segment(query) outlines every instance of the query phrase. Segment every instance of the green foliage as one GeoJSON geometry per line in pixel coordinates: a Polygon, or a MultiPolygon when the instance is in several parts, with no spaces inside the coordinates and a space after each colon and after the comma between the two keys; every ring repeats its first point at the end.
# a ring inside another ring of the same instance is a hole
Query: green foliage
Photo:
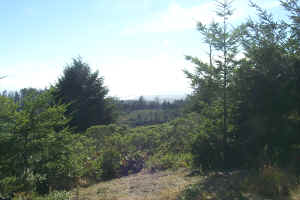
{"type": "Polygon", "coordinates": [[[195,167],[199,167],[205,170],[206,169],[219,169],[223,167],[223,163],[224,159],[223,154],[222,142],[220,138],[218,138],[218,135],[199,135],[193,144],[192,152],[193,156],[193,166],[195,167]]]}
{"type": "Polygon", "coordinates": [[[115,150],[111,149],[103,152],[102,151],[101,160],[101,164],[102,174],[101,176],[104,180],[108,180],[117,177],[119,172],[120,166],[121,157],[119,152],[115,150]]]}
{"type": "Polygon", "coordinates": [[[296,152],[293,148],[299,142],[299,121],[295,120],[299,114],[299,94],[298,96],[300,74],[298,68],[299,58],[297,54],[297,49],[290,42],[296,39],[286,31],[293,32],[293,28],[290,29],[288,24],[284,22],[275,22],[271,14],[254,4],[253,6],[258,9],[259,21],[257,22],[250,20],[245,26],[242,41],[243,46],[246,51],[246,58],[241,60],[239,69],[236,74],[234,91],[233,95],[237,103],[237,107],[235,121],[239,133],[236,141],[245,154],[249,159],[247,164],[257,167],[262,167],[265,163],[285,167],[287,166],[296,152]],[[258,154],[261,157],[253,160],[258,154]]]}
{"type": "Polygon", "coordinates": [[[153,171],[160,170],[172,169],[185,168],[190,168],[192,163],[192,155],[187,153],[183,154],[184,153],[178,154],[166,153],[168,154],[157,153],[149,158],[149,160],[147,160],[146,165],[147,168],[153,171]]]}
{"type": "Polygon", "coordinates": [[[39,197],[32,200],[66,200],[71,199],[71,195],[70,192],[64,191],[56,191],[52,192],[48,195],[44,197],[39,197]]]}
{"type": "Polygon", "coordinates": [[[189,186],[185,189],[181,195],[180,194],[179,200],[193,200],[197,199],[201,195],[202,198],[200,198],[205,200],[205,195],[201,189],[201,188],[197,186],[199,185],[193,185],[189,186]]]}
{"type": "Polygon", "coordinates": [[[229,19],[232,14],[231,2],[225,1],[217,1],[217,15],[221,18],[222,23],[214,22],[208,26],[199,22],[197,27],[201,34],[205,43],[209,46],[209,63],[204,62],[195,57],[189,56],[185,58],[197,66],[195,68],[195,73],[184,71],[188,78],[191,80],[191,84],[194,89],[194,93],[189,99],[190,105],[188,109],[199,113],[201,117],[201,127],[198,128],[199,132],[192,148],[192,153],[194,156],[194,165],[200,167],[207,169],[212,168],[230,168],[235,167],[237,163],[228,164],[235,160],[232,157],[233,147],[232,142],[235,135],[235,127],[233,122],[234,112],[236,106],[231,94],[234,85],[233,80],[237,66],[235,58],[239,45],[239,41],[241,34],[241,29],[229,27],[229,19]]]}
{"type": "Polygon", "coordinates": [[[275,164],[281,167],[299,166],[297,159],[299,135],[299,79],[299,37],[299,1],[292,1],[282,2],[283,6],[290,12],[293,23],[275,21],[267,11],[254,4],[251,5],[256,8],[258,13],[258,21],[250,20],[237,29],[226,29],[227,20],[226,16],[231,14],[228,2],[218,4],[222,9],[218,14],[224,18],[224,24],[212,23],[209,27],[199,23],[198,28],[209,47],[210,64],[205,63],[195,57],[188,56],[187,59],[196,65],[196,73],[185,72],[187,76],[192,82],[194,93],[189,99],[190,109],[199,113],[201,117],[201,124],[198,128],[199,132],[191,147],[194,160],[194,165],[206,169],[217,169],[251,167],[258,168],[266,164],[275,164]],[[238,61],[234,61],[234,56],[238,51],[239,40],[245,56],[238,61]],[[219,60],[213,57],[220,52],[224,53],[219,60]]]}
{"type": "Polygon", "coordinates": [[[70,192],[64,191],[54,191],[49,194],[44,196],[39,196],[33,193],[20,193],[16,194],[13,200],[67,200],[71,198],[71,196],[70,192]]]}
{"type": "Polygon", "coordinates": [[[99,160],[99,165],[101,165],[101,171],[102,175],[107,175],[109,179],[114,176],[123,175],[138,172],[144,167],[155,169],[163,169],[185,167],[190,167],[192,158],[190,153],[191,149],[191,145],[195,139],[195,135],[199,132],[199,123],[200,119],[198,114],[193,113],[164,124],[149,126],[142,126],[134,128],[130,128],[116,125],[114,124],[103,126],[95,126],[91,127],[86,131],[86,135],[94,140],[93,144],[96,148],[98,152],[98,156],[94,160],[99,160]],[[106,158],[104,155],[110,155],[112,150],[115,157],[115,161],[106,158]],[[108,171],[104,171],[111,168],[113,172],[108,171]],[[103,164],[104,160],[108,164],[103,164]],[[108,174],[114,174],[112,176],[108,174]]]}
{"type": "MultiPolygon", "coordinates": [[[[191,152],[193,156],[193,166],[202,168],[203,170],[212,169],[220,169],[237,168],[241,167],[240,159],[236,159],[240,152],[236,148],[234,143],[235,133],[235,128],[232,121],[228,121],[228,130],[225,136],[223,130],[223,125],[222,114],[223,116],[222,101],[214,101],[209,105],[205,104],[201,112],[200,117],[200,123],[197,129],[199,133],[194,135],[195,139],[192,141],[191,152]]],[[[228,115],[231,120],[232,110],[234,108],[228,107],[228,115]]]]}
{"type": "Polygon", "coordinates": [[[162,146],[166,148],[165,153],[190,153],[191,151],[192,144],[197,136],[201,130],[201,124],[203,123],[201,118],[198,114],[194,113],[191,113],[184,116],[185,117],[178,118],[174,120],[169,123],[170,127],[166,134],[162,136],[164,140],[163,141],[162,146]]]}
{"type": "MultiPolygon", "coordinates": [[[[94,144],[96,148],[96,151],[99,151],[105,147],[109,148],[109,145],[107,145],[111,139],[111,137],[117,137],[117,136],[118,134],[123,135],[128,131],[128,127],[124,126],[120,126],[115,124],[112,124],[108,125],[100,125],[92,126],[86,130],[86,136],[87,136],[93,139],[94,144]]],[[[117,138],[116,139],[113,141],[117,141],[117,138]]]]}
{"type": "Polygon", "coordinates": [[[37,191],[43,193],[47,193],[50,187],[60,189],[71,186],[74,178],[80,174],[81,168],[85,158],[84,154],[88,152],[89,148],[84,147],[87,143],[84,137],[72,134],[66,125],[68,120],[64,115],[65,109],[65,105],[54,105],[51,92],[47,92],[40,94],[33,92],[25,97],[22,104],[15,104],[10,100],[4,97],[0,97],[0,121],[1,125],[0,138],[1,153],[0,166],[0,193],[5,196],[15,192],[37,191]]]}
{"type": "Polygon", "coordinates": [[[143,126],[159,124],[163,123],[168,122],[182,115],[182,109],[185,104],[185,100],[176,100],[172,102],[165,101],[161,102],[158,99],[154,101],[146,101],[142,96],[137,100],[127,100],[119,101],[121,100],[115,102],[116,106],[119,108],[120,112],[119,116],[116,122],[118,124],[122,124],[127,125],[130,127],[143,126]]]}
{"type": "Polygon", "coordinates": [[[151,109],[153,110],[147,109],[143,109],[145,110],[140,110],[132,111],[132,112],[120,115],[117,121],[118,124],[123,124],[127,125],[131,127],[142,126],[159,124],[167,122],[179,116],[179,114],[178,113],[166,110],[159,109],[151,109]]]}
{"type": "Polygon", "coordinates": [[[232,14],[231,2],[225,1],[217,1],[217,10],[216,12],[222,21],[222,23],[212,22],[208,27],[200,22],[199,22],[197,27],[203,38],[204,43],[209,46],[209,63],[203,62],[196,57],[186,56],[187,60],[192,62],[195,66],[195,74],[185,70],[186,77],[191,80],[191,84],[194,89],[194,95],[197,96],[194,110],[199,111],[199,100],[210,105],[211,102],[218,99],[222,99],[223,103],[223,117],[224,121],[223,128],[225,133],[227,130],[227,109],[229,101],[228,96],[228,88],[232,80],[233,72],[236,67],[234,58],[235,58],[239,44],[240,29],[234,28],[230,28],[228,21],[232,14]]]}
{"type": "Polygon", "coordinates": [[[64,69],[63,76],[59,78],[58,83],[56,84],[54,93],[56,98],[56,103],[61,103],[70,104],[67,108],[67,113],[71,118],[69,125],[72,127],[76,128],[76,131],[82,132],[91,126],[96,125],[104,124],[108,124],[112,122],[115,115],[113,111],[113,107],[111,103],[112,99],[105,99],[108,92],[108,90],[103,84],[103,77],[99,77],[99,71],[92,73],[90,68],[88,64],[84,63],[80,58],[77,59],[73,59],[73,63],[69,65],[64,69]]]}

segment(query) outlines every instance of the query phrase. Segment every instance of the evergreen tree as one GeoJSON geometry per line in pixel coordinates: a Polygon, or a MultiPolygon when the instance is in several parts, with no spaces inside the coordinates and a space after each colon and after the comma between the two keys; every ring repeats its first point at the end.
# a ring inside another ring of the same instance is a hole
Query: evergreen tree
{"type": "Polygon", "coordinates": [[[194,93],[190,98],[191,103],[193,104],[192,111],[196,111],[200,113],[202,117],[203,134],[199,134],[193,146],[193,153],[195,156],[195,163],[201,163],[202,167],[207,168],[229,168],[237,165],[234,159],[237,152],[232,148],[232,143],[234,135],[234,128],[232,122],[232,111],[235,105],[230,94],[234,84],[233,79],[235,71],[237,67],[235,57],[238,51],[241,28],[234,28],[230,25],[229,20],[233,13],[231,6],[233,1],[217,1],[217,16],[221,19],[214,22],[207,26],[199,22],[198,29],[203,37],[203,41],[209,46],[209,63],[202,61],[195,57],[188,56],[185,58],[197,66],[194,74],[185,70],[185,73],[192,83],[194,89],[194,93]],[[210,158],[204,159],[205,155],[210,158]]]}
{"type": "MultiPolygon", "coordinates": [[[[238,137],[239,149],[244,149],[245,156],[250,164],[261,165],[266,164],[286,164],[290,162],[292,157],[296,151],[294,147],[298,145],[299,137],[299,108],[300,72],[299,67],[300,59],[298,53],[299,46],[294,44],[300,43],[296,36],[297,30],[296,20],[291,25],[283,21],[279,22],[275,21],[272,15],[255,4],[251,4],[258,12],[258,21],[249,20],[244,27],[244,33],[242,39],[242,45],[245,51],[245,58],[241,60],[239,69],[235,75],[235,87],[233,93],[238,110],[236,110],[236,126],[238,129],[238,137]]],[[[292,0],[287,3],[282,4],[290,8],[299,4],[291,4],[292,0]]]]}
{"type": "Polygon", "coordinates": [[[93,125],[107,124],[111,123],[114,119],[114,114],[112,105],[110,104],[110,100],[106,98],[108,90],[103,83],[103,77],[99,77],[99,71],[92,72],[88,64],[83,62],[81,58],[73,59],[73,62],[64,69],[63,76],[59,78],[58,82],[55,87],[56,88],[55,93],[57,102],[61,102],[65,104],[70,104],[67,110],[67,114],[72,118],[69,124],[71,127],[75,127],[77,131],[81,132],[93,125]]]}
{"type": "MultiPolygon", "coordinates": [[[[42,94],[30,93],[25,97],[22,105],[13,103],[13,100],[5,97],[0,97],[0,192],[0,196],[6,196],[14,192],[31,191],[44,192],[48,192],[50,185],[54,189],[60,189],[67,188],[71,183],[75,175],[79,173],[81,158],[76,145],[79,136],[72,134],[66,125],[68,120],[64,115],[65,109],[65,105],[54,105],[52,96],[49,91],[42,94]]],[[[79,150],[83,153],[85,148],[79,150]]]]}
{"type": "Polygon", "coordinates": [[[239,43],[240,33],[240,28],[230,28],[228,20],[233,13],[231,6],[232,2],[225,0],[223,2],[217,1],[217,15],[222,19],[222,23],[216,22],[211,23],[208,27],[200,22],[198,24],[198,29],[202,35],[204,41],[209,47],[209,63],[204,62],[195,57],[187,56],[186,59],[189,60],[196,65],[196,72],[192,73],[187,71],[184,72],[190,80],[191,78],[195,96],[194,101],[199,101],[201,102],[194,105],[204,107],[211,104],[213,101],[222,100],[223,114],[223,132],[225,136],[228,129],[228,100],[229,102],[228,89],[232,79],[234,68],[236,67],[234,58],[236,56],[239,43]],[[217,59],[212,55],[216,54],[217,59]]]}

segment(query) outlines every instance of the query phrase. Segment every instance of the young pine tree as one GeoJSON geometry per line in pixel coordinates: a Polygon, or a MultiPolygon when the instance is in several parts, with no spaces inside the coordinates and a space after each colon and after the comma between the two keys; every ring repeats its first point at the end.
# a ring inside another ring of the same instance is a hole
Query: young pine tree
{"type": "Polygon", "coordinates": [[[216,13],[219,18],[218,22],[213,22],[208,26],[200,22],[198,24],[198,29],[204,38],[203,40],[209,47],[209,63],[202,61],[196,57],[186,56],[186,59],[189,60],[196,65],[196,72],[192,73],[187,71],[185,73],[189,79],[191,79],[193,88],[198,100],[202,101],[206,105],[210,105],[213,101],[220,100],[222,101],[223,117],[223,132],[225,136],[228,129],[228,102],[229,104],[228,88],[231,82],[233,73],[235,66],[235,61],[234,59],[237,53],[239,42],[240,30],[237,28],[233,28],[229,22],[230,17],[233,16],[232,1],[223,0],[225,1],[217,1],[217,9],[216,13]]]}
{"type": "Polygon", "coordinates": [[[229,20],[233,14],[232,1],[223,0],[225,1],[217,1],[217,10],[216,12],[218,19],[207,26],[199,21],[198,28],[203,38],[204,43],[209,47],[208,62],[201,60],[196,57],[188,56],[185,58],[197,66],[195,73],[185,71],[187,77],[191,80],[194,91],[194,95],[192,96],[193,110],[199,112],[203,118],[202,123],[203,128],[193,147],[194,160],[196,165],[202,165],[203,168],[219,168],[230,167],[232,162],[227,159],[233,157],[229,145],[229,133],[233,128],[229,125],[231,117],[230,109],[233,105],[229,93],[232,86],[232,80],[236,64],[235,57],[237,53],[239,45],[240,32],[240,28],[233,28],[229,20]],[[208,159],[203,158],[208,156],[208,159]]]}

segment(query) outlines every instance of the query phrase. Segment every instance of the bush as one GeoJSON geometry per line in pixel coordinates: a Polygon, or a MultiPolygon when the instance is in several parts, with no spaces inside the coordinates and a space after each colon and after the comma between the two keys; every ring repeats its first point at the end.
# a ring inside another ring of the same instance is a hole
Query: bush
{"type": "Polygon", "coordinates": [[[70,192],[62,191],[54,191],[49,194],[45,196],[35,196],[35,194],[31,194],[23,195],[25,194],[21,195],[21,194],[15,197],[14,200],[30,200],[28,199],[35,200],[69,200],[71,199],[71,195],[70,192]]]}
{"type": "Polygon", "coordinates": [[[222,142],[220,138],[218,136],[214,135],[209,135],[199,134],[192,146],[193,164],[195,168],[201,167],[203,170],[218,169],[222,168],[224,158],[223,157],[222,152],[223,154],[222,142]]]}
{"type": "Polygon", "coordinates": [[[43,194],[48,192],[50,188],[55,190],[70,189],[76,177],[80,175],[85,160],[89,152],[89,145],[84,136],[73,134],[67,126],[68,119],[64,115],[66,109],[66,105],[53,105],[53,97],[49,91],[39,94],[34,92],[25,97],[22,104],[16,104],[4,98],[0,98],[0,157],[0,195],[7,196],[19,192],[19,193],[32,191],[43,194]]]}
{"type": "Polygon", "coordinates": [[[151,169],[152,170],[158,170],[173,169],[177,169],[182,167],[187,168],[191,166],[192,158],[191,154],[163,154],[160,153],[156,154],[149,159],[146,164],[147,168],[151,169]]]}
{"type": "MultiPolygon", "coordinates": [[[[185,189],[179,197],[178,200],[193,200],[199,198],[200,195],[203,196],[203,195],[201,195],[203,193],[203,192],[199,186],[198,184],[192,184],[194,185],[190,185],[186,188],[185,189]]],[[[200,198],[203,199],[205,200],[205,198],[200,198]]]]}
{"type": "Polygon", "coordinates": [[[120,167],[120,163],[121,159],[120,153],[115,150],[111,149],[111,150],[104,151],[101,156],[101,165],[102,173],[101,178],[104,180],[108,180],[117,177],[119,172],[120,167]]]}
{"type": "Polygon", "coordinates": [[[82,178],[87,179],[85,180],[96,181],[100,181],[103,173],[101,166],[102,164],[102,156],[101,158],[100,153],[96,153],[96,157],[92,159],[87,161],[85,164],[85,170],[83,174],[82,173],[82,178]]]}
{"type": "Polygon", "coordinates": [[[88,137],[93,139],[96,150],[98,151],[102,149],[104,145],[107,145],[107,138],[118,135],[122,136],[123,135],[128,131],[126,126],[121,126],[114,124],[111,124],[107,125],[100,125],[92,126],[86,130],[85,136],[86,134],[88,137]]]}
{"type": "Polygon", "coordinates": [[[143,152],[137,151],[139,152],[131,153],[123,157],[121,161],[121,166],[119,174],[121,176],[127,176],[127,175],[140,172],[144,167],[146,155],[146,153],[141,153],[143,152]]]}
{"type": "Polygon", "coordinates": [[[55,191],[53,192],[48,195],[44,197],[40,197],[33,200],[67,200],[71,199],[71,195],[70,192],[62,191],[55,191]]]}

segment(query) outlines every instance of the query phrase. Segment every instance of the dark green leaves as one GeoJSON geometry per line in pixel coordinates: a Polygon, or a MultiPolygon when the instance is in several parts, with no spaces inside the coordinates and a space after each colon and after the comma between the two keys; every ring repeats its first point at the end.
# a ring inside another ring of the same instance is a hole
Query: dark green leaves
{"type": "Polygon", "coordinates": [[[81,132],[93,125],[106,124],[110,124],[113,120],[113,110],[110,105],[110,101],[107,101],[105,98],[109,90],[103,85],[103,77],[99,77],[99,71],[91,72],[89,65],[85,63],[79,58],[77,59],[73,59],[73,63],[65,68],[63,75],[58,81],[55,87],[56,102],[61,102],[69,105],[66,114],[71,117],[71,122],[70,120],[69,125],[77,131],[81,132]]]}

